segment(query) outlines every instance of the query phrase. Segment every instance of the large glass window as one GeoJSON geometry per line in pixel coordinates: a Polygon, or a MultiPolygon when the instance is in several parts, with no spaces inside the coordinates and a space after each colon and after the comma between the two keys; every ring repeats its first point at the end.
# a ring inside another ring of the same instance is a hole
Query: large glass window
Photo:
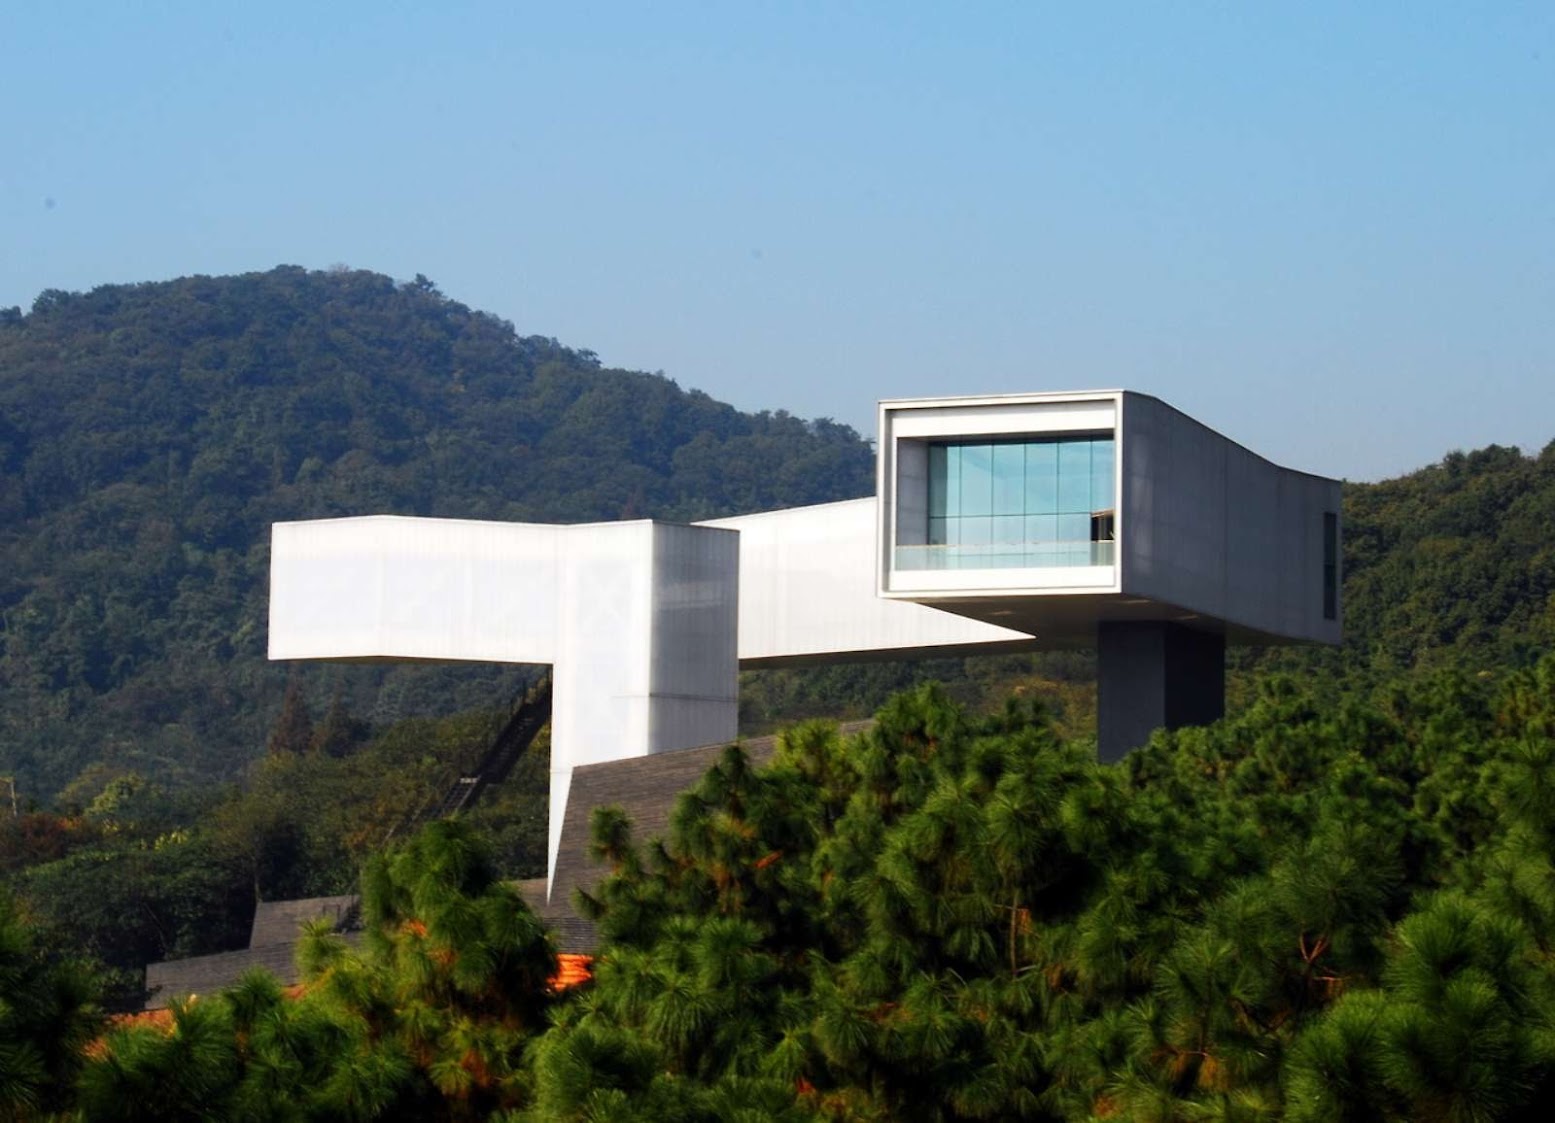
{"type": "Polygon", "coordinates": [[[1114,441],[1110,435],[1028,440],[993,440],[937,443],[930,446],[927,545],[897,547],[897,568],[990,568],[1111,565],[1114,494],[1114,441]]]}

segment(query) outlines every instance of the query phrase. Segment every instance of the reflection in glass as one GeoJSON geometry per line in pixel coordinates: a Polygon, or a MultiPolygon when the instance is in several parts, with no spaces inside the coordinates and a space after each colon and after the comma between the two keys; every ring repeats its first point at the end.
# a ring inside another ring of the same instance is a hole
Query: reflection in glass
{"type": "Polygon", "coordinates": [[[963,517],[972,516],[986,516],[992,513],[993,480],[992,461],[992,445],[961,445],[961,502],[960,513],[963,517]]]}
{"type": "Polygon", "coordinates": [[[1005,443],[992,445],[993,500],[992,513],[997,516],[1019,515],[1024,513],[1025,493],[1025,464],[1026,444],[1005,443]]]}
{"type": "Polygon", "coordinates": [[[1091,454],[1092,510],[1097,511],[1114,509],[1114,443],[1110,438],[1092,441],[1091,454]]]}
{"type": "Polygon", "coordinates": [[[1056,441],[1045,441],[1026,444],[1026,492],[1025,513],[1044,515],[1054,513],[1058,510],[1058,454],[1056,441]]]}
{"type": "Polygon", "coordinates": [[[927,545],[898,547],[896,554],[897,568],[1004,568],[1112,565],[1113,557],[1115,441],[1109,436],[1070,436],[1027,441],[946,442],[930,445],[927,545]]]}
{"type": "Polygon", "coordinates": [[[1058,445],[1058,513],[1089,513],[1091,507],[1091,441],[1065,441],[1058,445]]]}

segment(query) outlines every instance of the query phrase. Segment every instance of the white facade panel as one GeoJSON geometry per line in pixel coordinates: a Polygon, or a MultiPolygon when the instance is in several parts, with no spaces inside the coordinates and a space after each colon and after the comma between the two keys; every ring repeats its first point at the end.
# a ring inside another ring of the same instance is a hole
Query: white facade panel
{"type": "MultiPolygon", "coordinates": [[[[1270,602],[1288,604],[1288,594],[1279,587],[1277,573],[1273,583],[1268,568],[1269,559],[1279,557],[1281,528],[1287,515],[1285,502],[1281,497],[1282,470],[1245,449],[1232,444],[1227,451],[1226,484],[1227,519],[1236,530],[1227,536],[1225,601],[1224,610],[1229,620],[1256,620],[1270,602]]],[[[1281,628],[1290,620],[1282,617],[1281,628]]]]}
{"type": "MultiPolygon", "coordinates": [[[[654,525],[654,571],[651,669],[654,694],[661,699],[700,702],[727,707],[732,723],[738,697],[738,620],[740,535],[730,529],[660,523],[654,525]]],[[[652,738],[654,752],[663,744],[677,749],[688,743],[672,735],[666,741],[655,731],[652,738]]],[[[734,725],[696,742],[703,745],[734,737],[734,725]]]]}
{"type": "Polygon", "coordinates": [[[987,644],[992,651],[1030,641],[1024,633],[971,620],[909,602],[885,600],[875,596],[877,500],[869,498],[711,521],[702,525],[739,530],[739,661],[744,665],[779,664],[823,657],[839,662],[855,656],[938,648],[969,648],[987,644]]]}
{"type": "Polygon", "coordinates": [[[1115,584],[1115,566],[1075,566],[1032,568],[896,570],[892,575],[890,592],[894,596],[921,596],[937,598],[950,595],[988,597],[1001,597],[1063,593],[1079,590],[1093,593],[1098,590],[1111,591],[1115,584]]]}
{"type": "Polygon", "coordinates": [[[1151,398],[1130,395],[1126,401],[1121,439],[1126,484],[1124,508],[1128,529],[1122,543],[1125,591],[1151,597],[1190,611],[1221,617],[1225,611],[1226,565],[1227,448],[1231,444],[1208,428],[1175,424],[1176,412],[1151,398]]]}
{"type": "Polygon", "coordinates": [[[558,754],[553,742],[553,769],[641,754],[647,746],[648,702],[651,686],[653,566],[653,525],[647,521],[570,527],[564,539],[556,598],[560,615],[556,664],[586,672],[555,683],[552,705],[571,716],[573,736],[558,754]],[[628,746],[642,746],[636,753],[628,746]]]}
{"type": "Polygon", "coordinates": [[[892,522],[895,529],[895,541],[901,545],[928,544],[930,475],[929,464],[929,442],[917,440],[896,441],[893,446],[895,507],[892,522]]]}
{"type": "Polygon", "coordinates": [[[274,524],[272,534],[269,658],[391,658],[480,660],[529,663],[554,662],[556,631],[554,587],[560,526],[371,516],[362,518],[274,524]]]}
{"type": "Polygon", "coordinates": [[[1108,391],[1100,395],[1041,395],[959,399],[926,399],[882,402],[882,443],[888,432],[893,439],[933,439],[1020,434],[1111,431],[1115,426],[1117,413],[1115,395],[1108,391]]]}

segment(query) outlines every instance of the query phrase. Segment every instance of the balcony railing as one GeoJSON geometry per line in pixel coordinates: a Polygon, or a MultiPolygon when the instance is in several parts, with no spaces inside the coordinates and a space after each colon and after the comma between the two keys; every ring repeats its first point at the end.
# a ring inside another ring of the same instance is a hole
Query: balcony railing
{"type": "Polygon", "coordinates": [[[895,547],[894,565],[897,570],[951,570],[1109,566],[1113,564],[1115,542],[1083,540],[1033,543],[998,543],[979,545],[905,545],[895,547]]]}

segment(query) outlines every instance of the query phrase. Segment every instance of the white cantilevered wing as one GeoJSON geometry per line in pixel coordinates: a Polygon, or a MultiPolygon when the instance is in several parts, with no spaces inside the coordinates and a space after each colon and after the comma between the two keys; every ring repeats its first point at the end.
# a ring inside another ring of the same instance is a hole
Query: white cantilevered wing
{"type": "Polygon", "coordinates": [[[708,521],[699,525],[739,531],[739,659],[742,667],[804,663],[840,662],[867,657],[949,654],[1016,649],[1031,642],[1030,635],[901,600],[877,597],[877,499],[867,498],[708,521]]]}
{"type": "Polygon", "coordinates": [[[563,526],[381,516],[275,524],[272,534],[269,652],[272,659],[476,660],[553,665],[549,868],[554,873],[573,767],[732,740],[737,733],[737,666],[830,661],[894,653],[1007,649],[1030,639],[1020,633],[875,595],[874,500],[860,500],[687,526],[644,521],[563,526]]]}
{"type": "Polygon", "coordinates": [[[557,646],[557,582],[562,526],[383,516],[276,523],[272,528],[269,647],[270,659],[370,659],[471,660],[542,664],[555,662],[557,646]]]}

